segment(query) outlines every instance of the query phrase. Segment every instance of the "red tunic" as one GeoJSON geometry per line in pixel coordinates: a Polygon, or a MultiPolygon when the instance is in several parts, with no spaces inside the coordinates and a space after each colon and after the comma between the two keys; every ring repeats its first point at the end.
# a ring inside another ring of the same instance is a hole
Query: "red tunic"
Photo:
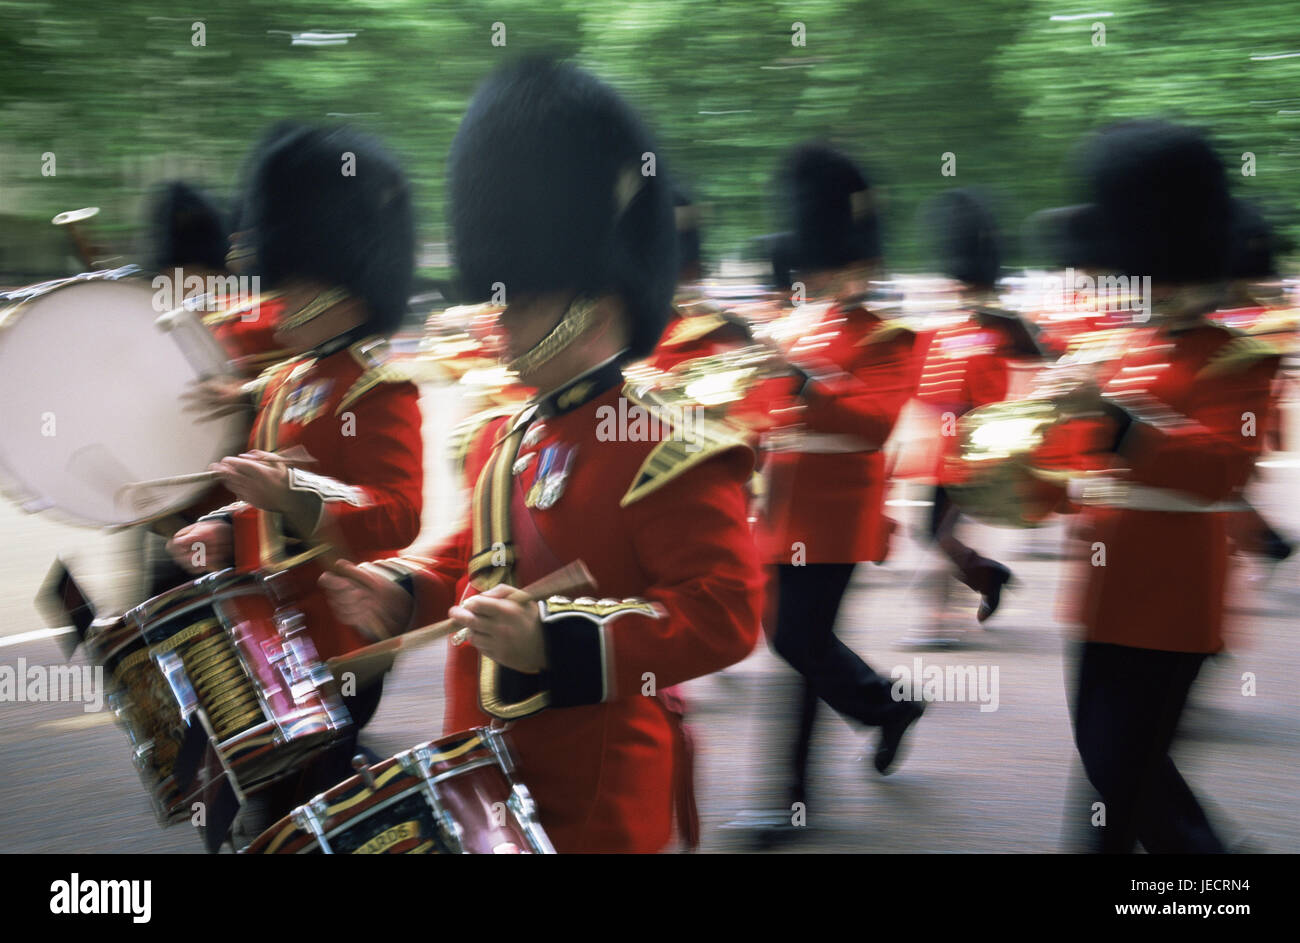
{"type": "MultiPolygon", "coordinates": [[[[385,361],[386,346],[381,338],[371,337],[319,359],[309,355],[277,365],[268,372],[250,439],[250,448],[277,452],[300,445],[317,461],[290,471],[290,487],[316,495],[321,500],[321,515],[312,542],[328,541],[344,556],[361,562],[406,548],[419,533],[423,503],[423,454],[418,389],[385,361]]],[[[335,620],[314,587],[319,570],[311,565],[296,572],[308,626],[321,657],[339,656],[369,641],[353,628],[335,620]]],[[[288,552],[278,546],[277,515],[266,515],[273,537],[262,547],[268,563],[288,552]]]]}
{"type": "Polygon", "coordinates": [[[929,471],[940,484],[953,484],[949,473],[954,466],[947,460],[960,450],[954,419],[976,408],[1008,399],[1013,363],[1038,359],[1036,350],[1026,350],[1032,344],[1026,328],[1017,326],[1010,316],[998,317],[972,312],[965,321],[927,333],[916,398],[930,409],[923,412],[924,422],[919,437],[935,443],[935,462],[929,471]]]}
{"type": "Polygon", "coordinates": [[[274,334],[285,303],[278,295],[261,295],[249,302],[205,317],[204,322],[222,345],[233,364],[246,376],[253,377],[270,365],[291,355],[275,343],[274,334]]]}
{"type": "MultiPolygon", "coordinates": [[[[682,790],[675,740],[675,720],[660,696],[646,696],[651,676],[658,695],[672,685],[724,668],[748,655],[758,638],[761,585],[759,564],[747,523],[745,486],[753,461],[749,449],[727,445],[700,450],[698,461],[654,463],[667,479],[630,501],[629,486],[644,479],[647,458],[664,454],[655,441],[629,441],[608,439],[602,420],[620,408],[617,386],[568,411],[533,423],[542,429],[520,447],[520,469],[511,485],[510,531],[516,558],[514,584],[524,585],[570,561],[584,560],[612,608],[604,624],[577,616],[545,627],[549,666],[544,675],[553,706],[512,722],[509,734],[519,761],[519,777],[537,799],[541,823],[560,852],[655,852],[670,842],[675,790],[682,790]],[[569,455],[567,484],[557,501],[547,508],[525,506],[549,450],[553,461],[569,455]],[[658,615],[646,613],[644,600],[659,607],[658,615]]],[[[418,626],[444,618],[451,603],[478,592],[465,575],[472,537],[468,528],[414,574],[418,626]]],[[[480,703],[480,658],[472,646],[451,647],[446,672],[446,732],[453,732],[490,722],[480,703]]],[[[470,481],[477,480],[506,424],[501,417],[487,424],[471,443],[466,466],[470,481]]]]}
{"type": "Polygon", "coordinates": [[[746,341],[739,327],[727,320],[720,309],[706,301],[685,302],[679,300],[674,307],[674,312],[657,346],[645,362],[658,370],[668,371],[681,364],[702,357],[717,355],[744,345],[746,341]]]}
{"type": "MultiPolygon", "coordinates": [[[[679,300],[674,305],[674,315],[654,351],[643,361],[644,365],[665,373],[693,369],[693,362],[703,358],[720,357],[754,347],[754,342],[738,322],[744,322],[743,316],[733,311],[725,312],[708,300],[679,300]]],[[[772,383],[761,378],[761,373],[736,391],[737,399],[702,406],[710,417],[727,423],[753,445],[757,444],[758,436],[769,423],[772,383]]],[[[725,372],[727,362],[725,358],[717,369],[725,372]]],[[[655,387],[663,379],[651,379],[651,388],[655,387]]]]}
{"type": "Polygon", "coordinates": [[[1088,640],[1159,650],[1212,653],[1223,648],[1223,619],[1229,556],[1230,509],[1251,476],[1267,424],[1271,383],[1280,359],[1260,343],[1205,321],[1183,330],[1146,332],[1146,342],[1130,350],[1105,392],[1149,395],[1162,412],[1134,410],[1137,418],[1121,445],[1116,464],[1139,490],[1112,506],[1084,507],[1084,575],[1076,608],[1088,640]],[[1104,566],[1096,564],[1099,543],[1104,546],[1104,566]]]}
{"type": "Polygon", "coordinates": [[[773,414],[788,424],[801,422],[786,444],[779,429],[768,438],[769,451],[766,461],[768,504],[763,527],[763,553],[768,563],[794,563],[800,546],[804,563],[843,563],[885,559],[889,527],[883,512],[887,480],[883,449],[903,406],[915,391],[914,333],[888,324],[863,307],[844,310],[832,304],[815,327],[791,351],[792,358],[815,373],[801,398],[785,397],[773,414]]]}

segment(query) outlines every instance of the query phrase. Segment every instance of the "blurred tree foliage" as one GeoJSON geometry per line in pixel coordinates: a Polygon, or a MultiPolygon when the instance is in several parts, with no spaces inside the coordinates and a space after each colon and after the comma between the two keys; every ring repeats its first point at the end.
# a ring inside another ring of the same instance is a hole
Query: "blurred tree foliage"
{"type": "Polygon", "coordinates": [[[811,136],[832,140],[856,154],[882,189],[890,259],[897,268],[924,269],[929,259],[915,223],[924,200],[950,186],[980,186],[994,194],[1008,239],[1008,262],[1034,261],[1020,241],[1021,221],[1033,211],[1075,199],[1064,170],[1072,145],[1098,125],[1124,116],[1161,115],[1203,124],[1214,131],[1238,193],[1264,201],[1297,236],[1290,213],[1300,195],[1300,97],[1290,97],[1300,75],[1300,58],[1264,58],[1300,52],[1300,23],[1293,3],[1118,0],[1091,7],[1058,0],[752,0],[510,0],[422,2],[415,0],[209,0],[186,9],[161,2],[0,2],[0,221],[12,232],[75,206],[101,205],[98,232],[129,254],[149,186],[173,176],[200,181],[224,196],[234,190],[244,152],[267,124],[280,117],[349,120],[379,135],[404,157],[418,188],[422,240],[435,248],[446,240],[442,163],[472,89],[499,61],[543,51],[573,58],[615,83],[652,118],[668,165],[706,208],[706,252],[713,259],[739,254],[752,238],[782,226],[770,182],[784,148],[811,136]],[[338,45],[295,45],[294,33],[338,30],[357,34],[338,45]],[[955,154],[956,177],[941,175],[944,153],[955,154]],[[1255,177],[1240,174],[1245,152],[1255,155],[1255,177]]]}

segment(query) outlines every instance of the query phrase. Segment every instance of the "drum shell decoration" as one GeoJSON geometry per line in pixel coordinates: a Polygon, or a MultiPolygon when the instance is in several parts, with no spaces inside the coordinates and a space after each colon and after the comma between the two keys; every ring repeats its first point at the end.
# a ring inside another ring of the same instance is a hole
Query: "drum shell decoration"
{"type": "Polygon", "coordinates": [[[368,768],[317,797],[265,831],[243,851],[254,854],[342,854],[553,853],[553,848],[536,820],[535,808],[526,787],[513,779],[513,766],[503,733],[491,728],[478,728],[420,745],[368,768]]]}
{"type": "Polygon", "coordinates": [[[224,570],[177,587],[112,620],[97,620],[86,634],[87,659],[104,667],[112,682],[111,702],[134,747],[134,761],[163,826],[190,818],[192,802],[210,786],[213,778],[228,773],[237,794],[252,793],[300,765],[306,758],[340,739],[352,721],[298,614],[282,595],[276,574],[236,574],[224,570]],[[190,756],[196,740],[204,747],[190,756]]]}

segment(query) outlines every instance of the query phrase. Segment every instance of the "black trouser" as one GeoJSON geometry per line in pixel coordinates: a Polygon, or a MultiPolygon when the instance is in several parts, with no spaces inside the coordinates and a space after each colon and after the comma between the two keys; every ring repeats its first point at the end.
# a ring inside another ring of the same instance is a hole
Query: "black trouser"
{"type": "Polygon", "coordinates": [[[802,675],[803,681],[793,757],[793,798],[801,802],[806,794],[807,769],[812,735],[819,699],[848,719],[876,727],[892,720],[903,706],[891,697],[891,681],[876,672],[833,634],[839,608],[856,564],[777,565],[776,570],[778,596],[772,645],[776,652],[802,675]]]}
{"type": "Polygon", "coordinates": [[[959,581],[977,591],[981,591],[981,582],[977,573],[978,565],[995,563],[960,541],[955,535],[956,525],[962,515],[943,486],[935,485],[928,525],[928,536],[952,563],[957,570],[959,581]]]}
{"type": "MultiPolygon", "coordinates": [[[[1221,853],[1225,850],[1194,795],[1168,755],[1187,696],[1205,654],[1172,652],[1090,642],[1082,644],[1079,656],[1074,722],[1076,743],[1086,774],[1105,806],[1105,825],[1093,828],[1092,848],[1102,853],[1130,853],[1138,841],[1148,853],[1221,853]]],[[[1072,815],[1090,814],[1090,810],[1078,809],[1072,815]]]]}
{"type": "Polygon", "coordinates": [[[929,516],[927,534],[931,541],[939,541],[945,536],[951,534],[955,526],[959,514],[948,493],[942,485],[934,485],[931,507],[929,516]]]}

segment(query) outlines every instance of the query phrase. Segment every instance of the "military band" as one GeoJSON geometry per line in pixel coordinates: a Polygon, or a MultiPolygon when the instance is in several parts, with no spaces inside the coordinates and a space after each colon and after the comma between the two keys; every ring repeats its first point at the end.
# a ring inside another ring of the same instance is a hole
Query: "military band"
{"type": "MultiPolygon", "coordinates": [[[[496,352],[505,395],[458,426],[449,447],[469,503],[465,518],[445,541],[417,545],[426,495],[420,392],[388,346],[407,312],[414,270],[416,221],[405,171],[379,141],[347,127],[278,124],[252,149],[232,221],[195,187],[174,182],[155,199],[153,268],[203,276],[257,275],[261,290],[202,313],[231,363],[227,375],[202,377],[188,397],[191,411],[247,417],[247,449],[212,463],[213,488],[200,503],[148,521],[167,536],[172,568],[148,561],[150,600],[132,615],[143,625],[177,600],[258,591],[281,607],[270,621],[260,700],[244,690],[236,712],[218,697],[233,682],[210,640],[185,646],[222,620],[144,630],[141,652],[120,641],[122,624],[79,632],[95,658],[218,679],[197,686],[154,785],[165,800],[223,792],[240,811],[209,837],[261,851],[303,849],[657,852],[700,842],[689,706],[680,686],[745,660],[762,638],[799,676],[799,694],[769,736],[782,753],[783,804],[744,817],[761,845],[800,834],[789,812],[813,796],[810,755],[820,702],[871,737],[874,771],[892,774],[926,709],[844,643],[835,631],[861,563],[883,564],[905,536],[887,511],[904,408],[920,404],[931,491],[923,543],[943,553],[938,610],[954,579],[977,594],[976,625],[994,616],[1013,582],[1011,569],[957,539],[961,516],[988,520],[979,502],[1043,500],[1041,513],[1068,513],[1080,580],[1066,601],[1080,630],[1071,698],[1075,746],[1106,823],[1091,822],[1092,802],[1070,812],[1097,852],[1222,852],[1226,844],[1169,756],[1178,721],[1203,661],[1225,649],[1231,555],[1239,548],[1281,561],[1292,548],[1244,499],[1263,448],[1277,445],[1281,355],[1243,327],[1279,318],[1273,235],[1257,209],[1231,198],[1223,166],[1199,131],[1149,120],[1104,129],[1083,150],[1084,201],[1043,218],[1061,236],[1051,250],[1084,273],[1150,277],[1150,320],[1085,313],[1068,328],[1005,304],[1001,241],[988,200],[975,189],[935,190],[926,224],[955,304],[923,325],[883,304],[882,191],[845,149],[810,141],[785,154],[774,182],[786,230],[767,242],[777,296],[737,308],[714,300],[704,285],[700,212],[641,117],[610,85],[569,64],[529,57],[497,69],[474,93],[445,164],[458,307],[491,330],[471,343],[475,365],[496,352]],[[357,739],[378,706],[386,670],[404,647],[447,636],[441,738],[382,762],[357,739]],[[1034,409],[1032,444],[1005,448],[972,479],[965,451],[1008,402],[1034,409]],[[464,824],[445,790],[488,767],[513,824],[464,824]],[[212,719],[248,718],[288,692],[296,705],[274,735],[218,738],[212,719]],[[323,739],[312,750],[285,751],[294,723],[323,739]],[[1048,378],[1026,397],[1015,382],[1018,371],[1048,378]],[[585,584],[541,592],[557,574],[576,573],[585,584]],[[373,829],[357,831],[358,803],[374,812],[373,829]],[[242,766],[269,750],[276,762],[242,766]]],[[[936,620],[903,641],[918,647],[971,643],[936,620]]],[[[165,691],[156,677],[128,693],[140,703],[165,691]]]]}

